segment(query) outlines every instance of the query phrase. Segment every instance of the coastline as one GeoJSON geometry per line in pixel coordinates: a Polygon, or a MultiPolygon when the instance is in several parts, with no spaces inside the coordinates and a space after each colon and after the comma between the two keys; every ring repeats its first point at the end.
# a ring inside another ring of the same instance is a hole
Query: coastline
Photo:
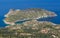
{"type": "MultiPolygon", "coordinates": [[[[16,21],[17,22],[18,21],[30,20],[30,19],[32,20],[35,19],[36,21],[37,19],[44,18],[46,17],[47,18],[47,17],[54,17],[57,16],[57,14],[55,14],[55,12],[46,11],[47,12],[47,14],[44,12],[43,15],[40,14],[39,16],[36,17],[34,17],[35,18],[31,17],[31,18],[26,18],[21,20],[16,20],[15,22],[8,22],[6,20],[3,20],[6,24],[11,24],[11,25],[14,25],[16,21]],[[41,16],[40,15],[41,15],[41,16]]],[[[17,10],[13,10],[12,9],[6,15],[3,16],[6,17],[6,18],[9,17],[10,14],[14,14],[15,11],[17,11],[17,10]]],[[[35,11],[35,10],[32,10],[35,11]]],[[[19,10],[18,10],[19,11],[19,10]]],[[[44,10],[43,10],[44,11],[44,10]]]]}
{"type": "Polygon", "coordinates": [[[8,22],[5,20],[3,20],[5,24],[9,24],[14,25],[16,24],[13,22],[8,22]]]}
{"type": "MultiPolygon", "coordinates": [[[[7,22],[6,20],[3,20],[7,24],[15,25],[15,22],[7,22]]],[[[39,18],[35,18],[31,20],[37,20],[37,19],[41,18],[40,16],[39,18]]],[[[18,20],[18,21],[30,20],[30,19],[18,20]]],[[[38,21],[42,23],[42,22],[48,22],[48,21],[38,21]]],[[[57,25],[57,24],[51,22],[53,25],[57,25]]],[[[44,16],[44,17],[48,17],[48,16],[44,16]]],[[[43,16],[42,16],[43,17],[43,16]]],[[[16,21],[17,22],[17,21],[16,21]]]]}
{"type": "MultiPolygon", "coordinates": [[[[30,18],[33,19],[38,19],[47,17],[51,17],[50,16],[46,15],[45,16],[41,16],[37,18],[30,18]]],[[[6,20],[2,20],[7,24],[15,25],[14,22],[7,22],[6,20]]],[[[17,20],[19,21],[30,20],[29,17],[28,19],[21,20],[17,20]]],[[[4,17],[8,17],[8,14],[4,16],[4,17]]],[[[54,17],[58,15],[55,14],[55,16],[51,16],[54,17]]]]}

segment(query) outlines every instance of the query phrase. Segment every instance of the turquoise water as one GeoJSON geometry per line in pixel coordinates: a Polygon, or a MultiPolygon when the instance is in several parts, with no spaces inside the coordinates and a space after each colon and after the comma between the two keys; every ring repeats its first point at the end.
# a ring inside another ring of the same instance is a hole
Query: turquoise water
{"type": "Polygon", "coordinates": [[[50,19],[46,21],[50,21],[57,24],[60,24],[60,0],[0,0],[0,27],[4,27],[6,24],[3,22],[4,16],[9,10],[10,9],[21,9],[34,8],[41,8],[55,12],[58,16],[50,19]]]}

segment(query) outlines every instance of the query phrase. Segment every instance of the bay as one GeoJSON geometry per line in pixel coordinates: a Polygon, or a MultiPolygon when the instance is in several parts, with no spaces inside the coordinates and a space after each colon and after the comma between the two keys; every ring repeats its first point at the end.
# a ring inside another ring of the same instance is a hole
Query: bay
{"type": "MultiPolygon", "coordinates": [[[[46,21],[50,21],[57,24],[60,24],[60,0],[5,0],[7,1],[3,0],[0,0],[0,27],[5,27],[6,25],[3,21],[4,17],[5,18],[4,16],[7,12],[8,14],[9,9],[19,9],[23,10],[21,9],[34,8],[40,8],[44,9],[55,12],[58,16],[51,18],[48,20],[46,21]]],[[[47,18],[46,17],[46,19],[47,19],[47,18]]]]}

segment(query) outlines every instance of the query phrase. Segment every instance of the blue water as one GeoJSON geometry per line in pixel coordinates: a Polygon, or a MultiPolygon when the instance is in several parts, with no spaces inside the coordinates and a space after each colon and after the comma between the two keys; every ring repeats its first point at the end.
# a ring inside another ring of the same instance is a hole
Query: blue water
{"type": "Polygon", "coordinates": [[[60,24],[60,0],[0,0],[0,27],[4,27],[6,24],[3,22],[4,16],[9,10],[9,9],[13,8],[11,9],[21,9],[34,8],[41,8],[49,10],[55,12],[58,16],[53,18],[48,21],[50,21],[57,24],[60,24]]]}

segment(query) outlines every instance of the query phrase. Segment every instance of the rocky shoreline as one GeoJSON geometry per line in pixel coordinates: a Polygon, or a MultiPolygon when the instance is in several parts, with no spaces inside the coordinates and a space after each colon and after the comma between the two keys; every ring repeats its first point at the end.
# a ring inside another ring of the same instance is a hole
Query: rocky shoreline
{"type": "Polygon", "coordinates": [[[11,10],[4,16],[6,17],[3,21],[8,25],[4,28],[0,29],[0,37],[7,38],[60,38],[60,24],[55,24],[51,22],[45,21],[39,21],[36,19],[47,17],[53,17],[57,16],[54,12],[46,11],[48,10],[38,9],[29,9],[25,10],[11,10]],[[25,21],[23,20],[28,20],[22,23],[14,23],[20,21],[25,21]]]}
{"type": "Polygon", "coordinates": [[[17,10],[10,9],[10,11],[4,16],[9,19],[4,19],[5,20],[6,24],[12,24],[11,22],[15,22],[20,19],[21,22],[22,20],[29,20],[29,19],[39,19],[39,18],[44,18],[44,17],[54,17],[58,15],[53,12],[50,12],[51,11],[43,10],[43,9],[34,9],[33,7],[32,9],[27,9],[27,10],[19,10],[18,8],[17,10]],[[9,20],[11,21],[10,23],[9,20]],[[25,14],[25,16],[23,14],[25,14]],[[8,20],[8,22],[6,20],[8,20]],[[35,14],[35,16],[34,15],[35,14]],[[29,15],[31,15],[29,16],[29,15]],[[17,17],[17,16],[19,16],[17,17]],[[35,17],[35,16],[37,16],[35,17]],[[14,18],[16,18],[14,19],[14,18]],[[25,13],[26,13],[26,14],[25,13]],[[20,15],[20,16],[19,15],[20,15]],[[13,17],[14,16],[14,17],[13,17]],[[20,16],[21,16],[21,17],[20,16]],[[11,18],[10,18],[11,17],[11,18]]]}

